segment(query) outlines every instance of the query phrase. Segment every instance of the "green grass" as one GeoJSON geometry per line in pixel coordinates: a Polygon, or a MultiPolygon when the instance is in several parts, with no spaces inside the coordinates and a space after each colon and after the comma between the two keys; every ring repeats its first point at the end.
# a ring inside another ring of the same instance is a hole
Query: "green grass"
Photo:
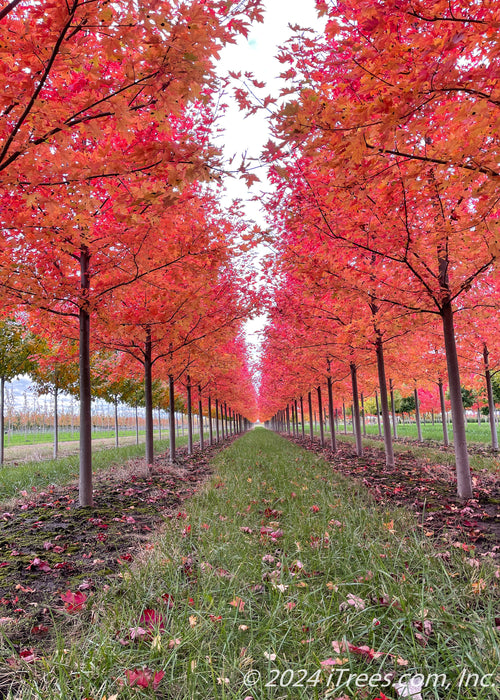
{"type": "MultiPolygon", "coordinates": [[[[5,447],[9,447],[38,444],[52,444],[54,437],[53,431],[19,431],[5,434],[5,447]]],[[[79,441],[79,432],[77,428],[75,431],[67,430],[58,431],[58,442],[79,441]]],[[[115,430],[94,430],[92,433],[92,440],[96,440],[115,437],[115,430]]],[[[136,429],[119,429],[119,437],[136,436],[136,429]]],[[[144,438],[145,430],[139,430],[139,436],[144,438]]],[[[168,427],[163,427],[162,433],[168,434],[168,427]]],[[[159,434],[157,428],[155,428],[155,434],[159,434]]]]}
{"type": "Polygon", "coordinates": [[[74,620],[72,636],[60,637],[56,653],[26,667],[23,685],[14,696],[20,700],[48,697],[75,700],[117,695],[120,700],[140,697],[182,699],[339,698],[374,700],[383,691],[390,698],[397,698],[395,689],[375,676],[391,675],[394,682],[405,674],[446,674],[444,685],[431,679],[424,693],[425,700],[484,700],[500,696],[492,687],[464,687],[469,673],[498,674],[499,648],[494,619],[500,584],[492,561],[445,543],[439,552],[415,525],[414,515],[404,510],[389,511],[378,508],[363,487],[334,473],[324,461],[263,428],[251,431],[217,456],[212,484],[184,505],[188,517],[168,521],[154,548],[113,587],[74,620]],[[125,671],[145,667],[165,674],[156,692],[128,686],[125,671]],[[130,630],[137,627],[144,609],[152,608],[164,617],[165,628],[132,640],[130,630]],[[382,655],[370,661],[345,644],[379,651],[382,655]],[[340,668],[355,674],[348,687],[340,678],[340,668]],[[321,662],[329,659],[343,662],[322,670],[321,662]],[[257,684],[245,687],[250,670],[257,684]],[[269,527],[275,536],[261,535],[261,527],[269,527]]]}

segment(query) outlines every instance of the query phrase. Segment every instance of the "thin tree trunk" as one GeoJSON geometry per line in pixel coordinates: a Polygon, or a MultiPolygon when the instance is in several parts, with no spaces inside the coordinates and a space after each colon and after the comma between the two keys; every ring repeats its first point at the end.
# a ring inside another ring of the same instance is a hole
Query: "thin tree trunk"
{"type": "Polygon", "coordinates": [[[198,392],[199,398],[198,402],[199,424],[200,449],[204,450],[204,437],[203,432],[204,428],[203,421],[202,395],[200,386],[198,386],[198,392]]]}
{"type": "MultiPolygon", "coordinates": [[[[386,466],[393,467],[395,463],[394,458],[394,452],[391,431],[386,378],[382,338],[378,332],[376,343],[376,349],[378,376],[379,382],[380,396],[384,437],[384,443],[386,459],[386,466]]],[[[379,435],[380,433],[380,417],[377,409],[379,425],[379,435]]]]}
{"type": "Polygon", "coordinates": [[[291,432],[290,427],[290,413],[289,406],[287,403],[286,410],[286,429],[289,436],[291,432]]]}
{"type": "Polygon", "coordinates": [[[319,386],[317,387],[318,405],[318,410],[320,422],[320,442],[322,447],[326,446],[325,445],[324,433],[323,418],[323,409],[322,404],[321,387],[319,386]]]}
{"type": "Polygon", "coordinates": [[[79,365],[80,387],[80,453],[79,476],[79,502],[81,506],[93,506],[92,474],[92,443],[91,392],[90,357],[90,315],[87,309],[86,302],[90,286],[88,267],[90,257],[86,246],[82,246],[80,253],[80,283],[84,300],[79,311],[79,365]]]}
{"type": "MultiPolygon", "coordinates": [[[[53,452],[53,458],[57,460],[58,454],[58,442],[59,444],[58,433],[59,424],[58,415],[58,390],[57,386],[54,386],[54,423],[53,421],[54,429],[53,452]]],[[[3,425],[2,427],[2,436],[3,434],[3,425]]]]}
{"type": "Polygon", "coordinates": [[[380,410],[378,397],[378,393],[379,392],[375,391],[376,411],[377,415],[378,433],[379,437],[383,436],[382,435],[381,425],[380,414],[380,410]]]}
{"type": "Polygon", "coordinates": [[[144,370],[145,368],[145,409],[146,451],[145,450],[147,466],[154,464],[154,437],[153,433],[154,429],[153,420],[152,380],[152,348],[151,335],[149,327],[146,332],[145,353],[144,370]]]}
{"type": "Polygon", "coordinates": [[[118,448],[119,444],[118,427],[118,399],[119,398],[115,397],[113,402],[114,404],[114,421],[115,443],[115,448],[118,448]]]}
{"type": "Polygon", "coordinates": [[[483,347],[483,356],[485,371],[485,378],[488,398],[489,418],[492,448],[495,452],[498,451],[498,437],[496,428],[495,413],[495,408],[492,384],[491,379],[491,374],[489,366],[489,352],[485,343],[483,347]]]}
{"type": "Polygon", "coordinates": [[[188,455],[191,455],[193,452],[193,433],[192,414],[191,391],[191,381],[189,375],[187,378],[187,413],[188,435],[188,455]]]}
{"type": "Polygon", "coordinates": [[[309,417],[309,421],[310,439],[312,443],[314,439],[314,422],[313,418],[312,399],[312,395],[310,390],[308,393],[308,399],[309,417]]]}
{"type": "Polygon", "coordinates": [[[5,438],[4,434],[5,430],[5,417],[4,413],[5,409],[5,380],[4,376],[0,376],[0,431],[1,435],[0,440],[0,465],[3,465],[5,457],[4,455],[5,451],[5,438]]]}
{"type": "Polygon", "coordinates": [[[366,436],[366,429],[365,416],[364,399],[364,395],[362,392],[360,396],[361,400],[361,408],[362,426],[363,436],[367,437],[366,436]]]}
{"type": "Polygon", "coordinates": [[[445,401],[444,391],[443,384],[440,378],[438,382],[440,402],[442,420],[443,438],[443,442],[444,446],[449,446],[449,439],[447,425],[447,419],[445,401]]]}
{"type": "Polygon", "coordinates": [[[355,434],[356,447],[356,451],[358,458],[363,455],[360,414],[359,403],[357,379],[357,369],[355,363],[351,362],[350,367],[352,387],[353,401],[353,426],[355,434]]]}
{"type": "Polygon", "coordinates": [[[175,461],[176,453],[176,447],[175,402],[175,394],[174,377],[170,373],[169,378],[169,454],[171,463],[175,461]]]}
{"type": "Polygon", "coordinates": [[[452,413],[454,440],[454,446],[456,462],[457,488],[458,496],[462,498],[473,498],[472,484],[466,438],[463,403],[461,393],[461,386],[458,359],[455,336],[453,312],[450,301],[443,305],[441,313],[445,346],[448,374],[449,390],[452,413]]]}
{"type": "Polygon", "coordinates": [[[422,431],[421,427],[420,412],[418,392],[417,388],[415,386],[414,391],[415,409],[416,413],[415,413],[417,429],[418,436],[418,440],[420,443],[423,442],[422,431]]]}
{"type": "Polygon", "coordinates": [[[217,397],[215,401],[215,405],[216,417],[215,415],[216,421],[216,443],[219,443],[220,439],[219,426],[219,403],[217,397]]]}
{"type": "Polygon", "coordinates": [[[296,436],[298,439],[299,435],[299,429],[298,410],[298,403],[296,399],[295,401],[295,410],[296,430],[296,436]]]}
{"type": "Polygon", "coordinates": [[[397,431],[397,426],[395,406],[394,393],[393,383],[392,379],[389,379],[390,392],[391,402],[392,420],[393,426],[393,434],[396,440],[398,436],[397,431]]]}
{"type": "Polygon", "coordinates": [[[344,430],[344,434],[347,435],[347,421],[345,405],[345,401],[343,399],[343,416],[344,430]]]}
{"type": "Polygon", "coordinates": [[[305,428],[304,415],[303,398],[304,397],[300,396],[300,402],[301,422],[301,427],[302,437],[304,440],[305,436],[305,428]]]}
{"type": "Polygon", "coordinates": [[[336,443],[335,425],[334,416],[333,397],[332,380],[330,376],[328,376],[327,379],[328,394],[329,408],[329,420],[331,436],[331,447],[333,452],[335,452],[337,448],[336,443]]]}
{"type": "Polygon", "coordinates": [[[139,445],[139,427],[138,410],[138,406],[136,402],[135,405],[135,416],[136,436],[136,445],[139,445]]]}
{"type": "Polygon", "coordinates": [[[208,418],[209,424],[208,422],[209,428],[209,445],[213,447],[213,434],[212,417],[212,413],[211,396],[209,393],[208,400],[208,418]]]}

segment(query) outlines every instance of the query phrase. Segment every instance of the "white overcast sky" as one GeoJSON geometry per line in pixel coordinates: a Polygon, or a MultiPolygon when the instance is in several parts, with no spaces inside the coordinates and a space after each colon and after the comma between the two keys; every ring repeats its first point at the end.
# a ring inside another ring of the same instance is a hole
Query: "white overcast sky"
{"type": "MultiPolygon", "coordinates": [[[[222,52],[219,71],[251,72],[255,79],[266,83],[266,88],[260,91],[262,96],[269,94],[278,95],[282,84],[278,75],[287,68],[276,59],[279,47],[285,43],[293,33],[288,25],[296,25],[321,31],[324,25],[324,20],[319,20],[316,14],[314,0],[266,0],[264,4],[265,10],[263,23],[252,25],[248,38],[240,38],[237,44],[227,46],[222,52]]],[[[231,105],[221,123],[224,128],[224,153],[227,158],[236,155],[234,162],[235,168],[239,165],[243,153],[247,153],[248,158],[259,158],[263,147],[270,137],[267,121],[263,112],[246,118],[239,111],[237,105],[231,105]]],[[[243,181],[228,179],[227,188],[229,197],[240,199],[245,202],[245,209],[248,217],[265,227],[265,219],[257,203],[250,201],[252,197],[268,189],[264,168],[254,171],[261,179],[261,183],[256,183],[249,191],[243,181]]],[[[247,342],[255,347],[259,345],[259,334],[266,321],[260,317],[246,323],[247,342]]]]}

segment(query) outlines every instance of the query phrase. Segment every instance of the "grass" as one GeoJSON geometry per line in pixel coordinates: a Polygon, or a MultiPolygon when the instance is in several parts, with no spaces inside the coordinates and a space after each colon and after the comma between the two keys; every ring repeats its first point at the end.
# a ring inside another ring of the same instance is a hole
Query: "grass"
{"type": "MultiPolygon", "coordinates": [[[[54,439],[54,432],[50,431],[23,431],[8,433],[5,434],[5,447],[39,444],[51,444],[54,439]]],[[[79,432],[76,428],[75,430],[60,430],[58,433],[58,442],[79,441],[79,432]]],[[[116,437],[114,429],[104,430],[92,430],[92,440],[97,440],[116,437]]],[[[131,429],[119,428],[119,437],[136,436],[136,429],[131,429]]],[[[144,438],[145,434],[145,430],[139,430],[139,436],[144,438]]],[[[162,433],[168,434],[168,427],[162,427],[162,433]]],[[[155,434],[159,434],[158,428],[155,428],[155,434]]],[[[185,433],[188,433],[186,428],[185,433]]]]}
{"type": "MultiPolygon", "coordinates": [[[[5,466],[0,469],[0,503],[18,495],[21,490],[29,491],[33,489],[39,490],[47,487],[52,484],[63,485],[78,478],[79,460],[79,455],[72,455],[56,459],[30,462],[22,462],[15,466],[5,466]]],[[[145,443],[137,445],[131,445],[115,448],[96,449],[93,453],[92,465],[94,473],[108,468],[113,464],[121,463],[134,458],[143,457],[145,453],[145,443]]],[[[169,440],[154,440],[155,455],[167,451],[169,444],[169,440]]],[[[187,436],[183,437],[176,437],[176,446],[181,446],[187,444],[187,436]]],[[[196,433],[194,439],[194,447],[197,448],[196,433]]]]}
{"type": "Polygon", "coordinates": [[[414,515],[402,509],[388,512],[377,507],[363,487],[334,473],[325,461],[260,427],[245,435],[215,458],[212,483],[183,507],[187,511],[168,521],[153,550],[144,553],[142,564],[132,567],[112,588],[81,614],[73,616],[72,636],[60,636],[56,652],[27,666],[14,698],[21,700],[47,697],[67,700],[152,697],[175,699],[343,698],[373,700],[383,691],[389,699],[398,697],[392,683],[406,675],[432,674],[424,693],[425,700],[484,700],[499,696],[497,688],[479,686],[479,679],[490,683],[499,669],[499,647],[494,620],[499,588],[499,573],[488,556],[476,561],[471,553],[452,546],[438,552],[415,524],[414,515]],[[126,671],[145,668],[165,674],[156,691],[129,686],[126,671]],[[141,617],[145,609],[154,609],[162,621],[150,626],[141,617]],[[147,634],[136,634],[141,625],[147,634]]]}

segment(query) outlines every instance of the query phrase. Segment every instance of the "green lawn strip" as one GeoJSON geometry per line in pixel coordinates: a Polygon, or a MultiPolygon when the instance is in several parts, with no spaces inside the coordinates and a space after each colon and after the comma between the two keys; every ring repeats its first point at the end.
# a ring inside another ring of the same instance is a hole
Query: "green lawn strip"
{"type": "MultiPolygon", "coordinates": [[[[18,496],[21,491],[34,489],[38,490],[43,489],[50,485],[63,485],[78,478],[79,455],[71,455],[52,460],[21,463],[15,466],[5,466],[0,469],[0,504],[10,498],[18,496]]],[[[115,448],[94,448],[93,455],[93,471],[97,472],[107,469],[114,464],[120,464],[128,460],[144,456],[146,446],[142,443],[138,445],[131,445],[115,448]]],[[[155,454],[167,451],[169,444],[168,440],[154,441],[155,454]]],[[[187,437],[176,438],[176,445],[181,446],[187,444],[187,437]]]]}
{"type": "Polygon", "coordinates": [[[494,618],[499,589],[498,569],[488,557],[475,561],[470,553],[453,548],[448,552],[438,551],[420,532],[411,512],[379,510],[363,487],[332,472],[330,465],[269,431],[257,428],[238,440],[214,459],[215,474],[209,487],[184,505],[186,512],[170,520],[152,552],[147,552],[142,565],[134,566],[116,586],[82,613],[74,613],[72,638],[62,636],[55,654],[25,666],[28,676],[14,696],[18,699],[44,697],[71,699],[108,697],[116,693],[120,699],[143,697],[180,698],[377,698],[382,690],[388,698],[398,698],[391,684],[406,675],[423,674],[427,683],[423,698],[480,700],[499,696],[489,685],[498,670],[499,650],[494,618]],[[165,673],[156,690],[129,686],[127,671],[144,668],[165,673]],[[153,609],[164,624],[149,624],[140,614],[153,609]]]}
{"type": "MultiPolygon", "coordinates": [[[[53,442],[54,435],[52,431],[39,431],[41,432],[19,433],[10,435],[6,432],[5,439],[5,448],[9,447],[38,444],[49,444],[53,442]]],[[[58,436],[59,442],[79,441],[79,434],[78,430],[59,431],[58,436]]],[[[92,430],[92,440],[115,438],[115,432],[112,428],[108,430],[92,430]]],[[[136,436],[136,429],[131,429],[119,428],[119,437],[127,437],[136,436]]],[[[145,431],[140,429],[139,436],[144,439],[145,431]]],[[[168,428],[163,427],[162,433],[168,434],[168,428]]],[[[155,435],[159,436],[159,432],[156,426],[155,431],[155,435]]],[[[177,439],[182,439],[185,435],[180,434],[177,439]]]]}

